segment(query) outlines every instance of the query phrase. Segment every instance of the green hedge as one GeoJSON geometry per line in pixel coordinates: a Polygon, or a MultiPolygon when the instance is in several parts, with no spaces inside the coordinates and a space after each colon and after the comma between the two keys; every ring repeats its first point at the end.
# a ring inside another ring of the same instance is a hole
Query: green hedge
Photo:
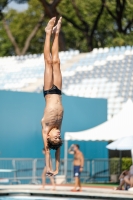
{"type": "MultiPolygon", "coordinates": [[[[121,173],[120,170],[120,159],[118,158],[112,158],[109,160],[109,164],[110,174],[120,174],[121,173]]],[[[132,164],[132,159],[130,158],[124,157],[123,156],[122,161],[121,165],[122,163],[121,170],[121,171],[128,170],[132,164]]]]}
{"type": "Polygon", "coordinates": [[[122,158],[122,171],[127,170],[129,169],[132,164],[132,159],[130,158],[122,158]]]}

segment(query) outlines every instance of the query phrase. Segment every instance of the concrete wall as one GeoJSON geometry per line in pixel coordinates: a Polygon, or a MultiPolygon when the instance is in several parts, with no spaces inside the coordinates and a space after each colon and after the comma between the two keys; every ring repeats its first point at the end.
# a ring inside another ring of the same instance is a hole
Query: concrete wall
{"type": "MultiPolygon", "coordinates": [[[[41,132],[41,119],[43,115],[45,105],[45,101],[42,94],[34,93],[26,93],[6,91],[0,91],[0,157],[21,157],[29,157],[33,158],[38,157],[43,157],[41,151],[43,147],[42,137],[41,132]]],[[[67,96],[63,95],[63,104],[65,112],[62,126],[62,139],[64,136],[64,132],[69,131],[79,131],[91,128],[106,121],[107,119],[107,101],[104,99],[92,99],[75,97],[67,96]]],[[[105,147],[108,142],[93,142],[77,142],[81,145],[81,149],[84,153],[86,158],[95,158],[99,157],[104,158],[109,156],[105,147]]],[[[65,156],[64,155],[64,145],[61,151],[61,157],[65,156]]],[[[52,158],[54,153],[52,152],[52,158]]],[[[72,143],[70,141],[69,145],[72,143]]]]}

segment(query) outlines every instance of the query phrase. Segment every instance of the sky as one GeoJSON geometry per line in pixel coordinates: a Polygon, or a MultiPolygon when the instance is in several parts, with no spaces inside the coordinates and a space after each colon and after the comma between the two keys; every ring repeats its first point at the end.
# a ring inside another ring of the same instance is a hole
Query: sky
{"type": "Polygon", "coordinates": [[[28,8],[28,4],[26,3],[22,4],[18,4],[14,2],[11,2],[8,7],[11,8],[16,9],[16,10],[21,12],[22,11],[26,10],[28,8]]]}

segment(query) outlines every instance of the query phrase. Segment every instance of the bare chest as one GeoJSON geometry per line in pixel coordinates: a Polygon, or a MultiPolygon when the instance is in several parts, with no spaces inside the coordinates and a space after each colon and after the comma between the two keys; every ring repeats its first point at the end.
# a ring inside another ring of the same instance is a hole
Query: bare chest
{"type": "Polygon", "coordinates": [[[55,108],[46,108],[44,112],[44,115],[42,119],[42,125],[52,127],[60,127],[61,123],[62,123],[63,115],[63,108],[61,107],[57,107],[55,108]]]}
{"type": "Polygon", "coordinates": [[[74,160],[80,160],[80,154],[78,153],[76,154],[74,154],[74,160]]]}

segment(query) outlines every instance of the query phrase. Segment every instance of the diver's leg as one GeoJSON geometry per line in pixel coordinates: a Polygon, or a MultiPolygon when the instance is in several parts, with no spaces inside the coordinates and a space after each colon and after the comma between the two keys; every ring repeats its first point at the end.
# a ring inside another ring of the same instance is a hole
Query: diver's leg
{"type": "Polygon", "coordinates": [[[56,18],[55,17],[51,19],[48,23],[45,29],[46,35],[44,46],[44,55],[45,65],[44,80],[44,90],[49,90],[53,85],[53,75],[52,62],[52,58],[50,52],[50,42],[52,31],[56,18]]]}
{"type": "Polygon", "coordinates": [[[42,188],[40,189],[44,189],[45,187],[46,174],[46,167],[45,167],[42,174],[42,188]]]}
{"type": "Polygon", "coordinates": [[[54,85],[58,87],[61,91],[62,85],[62,77],[60,67],[59,51],[59,33],[60,31],[62,18],[60,16],[60,18],[57,23],[57,25],[53,28],[54,38],[53,44],[52,47],[52,52],[53,68],[53,81],[54,85]]]}
{"type": "Polygon", "coordinates": [[[53,188],[53,190],[55,190],[55,186],[54,177],[52,177],[54,176],[50,177],[50,180],[52,184],[53,188]]]}

